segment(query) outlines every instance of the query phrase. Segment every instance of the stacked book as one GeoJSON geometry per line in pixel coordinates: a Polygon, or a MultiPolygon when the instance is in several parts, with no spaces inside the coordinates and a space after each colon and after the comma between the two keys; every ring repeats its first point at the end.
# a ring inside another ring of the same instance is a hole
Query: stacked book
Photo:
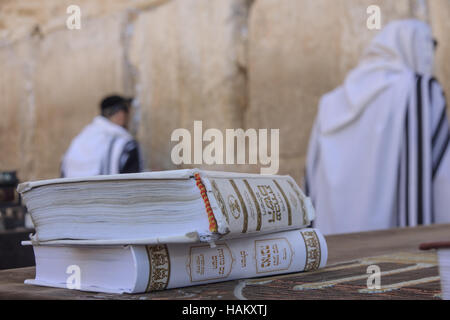
{"type": "Polygon", "coordinates": [[[28,284],[110,293],[138,293],[238,279],[315,270],[327,264],[327,245],[320,230],[309,228],[314,218],[314,210],[311,203],[291,177],[217,172],[189,169],[171,171],[94,177],[75,179],[59,179],[22,183],[18,188],[31,215],[36,231],[25,245],[33,245],[36,261],[36,278],[24,282],[28,284]],[[78,271],[78,278],[73,276],[78,271]]]}

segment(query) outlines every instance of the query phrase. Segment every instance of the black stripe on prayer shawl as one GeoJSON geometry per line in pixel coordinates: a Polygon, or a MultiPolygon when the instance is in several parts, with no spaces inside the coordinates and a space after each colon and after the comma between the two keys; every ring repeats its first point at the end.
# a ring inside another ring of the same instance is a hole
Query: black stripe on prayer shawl
{"type": "MultiPolygon", "coordinates": [[[[446,112],[447,106],[446,101],[445,94],[446,93],[442,92],[445,104],[444,107],[441,112],[438,123],[436,127],[433,131],[432,144],[432,149],[434,152],[436,144],[446,120],[446,112]]],[[[433,93],[432,89],[434,83],[438,83],[436,79],[435,78],[431,78],[429,82],[430,98],[430,104],[432,107],[433,101],[433,93]]]]}
{"type": "Polygon", "coordinates": [[[429,95],[430,105],[432,105],[433,101],[433,89],[432,91],[433,85],[434,83],[438,83],[437,82],[436,78],[432,77],[429,80],[428,85],[429,95]]]}
{"type": "MultiPolygon", "coordinates": [[[[445,111],[445,107],[441,115],[437,126],[432,132],[433,132],[432,143],[432,150],[434,150],[435,143],[439,136],[439,132],[441,127],[442,126],[445,119],[445,111]]],[[[432,108],[433,104],[433,84],[438,83],[436,79],[437,78],[431,77],[429,80],[428,84],[429,96],[429,100],[431,109],[434,109],[432,108]]],[[[435,112],[433,111],[435,110],[431,110],[431,113],[435,112]]]]}
{"type": "Polygon", "coordinates": [[[417,116],[417,141],[418,145],[417,156],[417,221],[418,225],[422,225],[424,220],[423,213],[423,157],[422,159],[423,151],[423,139],[422,106],[422,76],[419,75],[417,79],[417,116]]]}
{"type": "Polygon", "coordinates": [[[304,179],[305,195],[309,197],[310,197],[309,192],[309,188],[308,173],[307,168],[305,168],[304,173],[304,179]]]}
{"type": "MultiPolygon", "coordinates": [[[[432,192],[431,190],[431,200],[430,205],[431,215],[430,219],[431,219],[430,223],[433,224],[435,223],[435,216],[434,203],[432,194],[434,193],[433,180],[433,157],[436,139],[438,138],[438,133],[437,135],[439,128],[439,121],[436,130],[434,131],[432,126],[431,124],[431,129],[434,133],[432,138],[431,151],[431,164],[430,168],[432,180],[431,183],[432,192]]],[[[428,84],[430,109],[430,114],[432,114],[436,111],[433,108],[433,85],[438,84],[438,82],[435,77],[431,77],[429,80],[428,84]]]]}
{"type": "Polygon", "coordinates": [[[113,147],[117,138],[117,137],[114,136],[111,141],[108,148],[107,157],[107,161],[106,166],[107,174],[112,174],[111,169],[111,159],[113,147]]]}
{"type": "Polygon", "coordinates": [[[400,156],[397,174],[397,183],[396,190],[397,198],[396,196],[397,201],[396,202],[397,222],[397,226],[401,226],[401,222],[400,215],[402,214],[401,209],[401,202],[400,204],[401,196],[401,182],[402,158],[402,152],[400,152],[400,156]]]}
{"type": "MultiPolygon", "coordinates": [[[[437,126],[433,132],[432,143],[432,151],[434,156],[439,138],[443,134],[445,135],[444,142],[439,150],[437,158],[433,160],[432,177],[433,181],[438,171],[443,158],[448,148],[450,141],[450,134],[446,112],[447,108],[445,93],[442,93],[444,100],[444,106],[441,112],[437,126]]],[[[430,90],[432,90],[432,86],[434,82],[437,82],[436,79],[432,78],[429,84],[430,90]]],[[[430,98],[433,95],[430,92],[430,98]]],[[[429,99],[432,103],[432,98],[429,99]]]]}
{"type": "Polygon", "coordinates": [[[433,179],[434,179],[440,167],[440,165],[445,154],[448,150],[448,146],[450,142],[450,133],[447,133],[447,135],[443,146],[439,154],[436,165],[435,166],[433,169],[433,179]]]}
{"type": "Polygon", "coordinates": [[[441,113],[440,119],[436,128],[433,134],[432,140],[432,144],[433,148],[433,150],[435,146],[438,138],[439,138],[439,134],[445,122],[446,118],[446,110],[447,106],[445,104],[445,106],[441,113]]]}
{"type": "Polygon", "coordinates": [[[105,163],[104,165],[105,159],[102,159],[100,166],[100,168],[99,175],[103,175],[106,174],[105,171],[104,166],[105,168],[105,163]]]}
{"type": "Polygon", "coordinates": [[[406,115],[405,131],[406,139],[406,150],[405,152],[406,156],[406,160],[405,181],[406,179],[405,186],[405,208],[406,222],[406,226],[409,226],[409,167],[410,169],[409,160],[409,111],[410,103],[408,100],[408,105],[406,115]]]}

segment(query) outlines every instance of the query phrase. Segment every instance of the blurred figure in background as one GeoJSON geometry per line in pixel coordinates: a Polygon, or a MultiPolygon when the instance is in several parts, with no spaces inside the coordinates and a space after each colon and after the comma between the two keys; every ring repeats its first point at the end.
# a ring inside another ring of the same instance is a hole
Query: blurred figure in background
{"type": "Polygon", "coordinates": [[[101,115],[97,116],[72,142],[62,161],[61,172],[61,177],[79,177],[109,174],[130,173],[142,172],[141,158],[138,144],[130,133],[127,131],[129,120],[130,107],[132,99],[123,97],[116,95],[105,97],[101,103],[101,115]]]}
{"type": "Polygon", "coordinates": [[[315,225],[326,234],[345,233],[438,223],[450,222],[450,173],[449,126],[446,114],[446,103],[442,88],[432,76],[435,48],[437,44],[428,25],[418,20],[404,20],[390,23],[375,38],[365,53],[360,63],[347,77],[344,84],[321,99],[318,115],[313,129],[308,152],[305,186],[315,205],[317,216],[315,225]]]}

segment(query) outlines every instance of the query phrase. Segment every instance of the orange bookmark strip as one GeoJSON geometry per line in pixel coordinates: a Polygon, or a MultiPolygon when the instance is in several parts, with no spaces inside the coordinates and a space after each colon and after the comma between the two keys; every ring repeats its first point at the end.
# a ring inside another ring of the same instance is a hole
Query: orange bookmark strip
{"type": "Polygon", "coordinates": [[[195,178],[197,187],[199,188],[200,192],[205,204],[206,210],[208,215],[209,225],[209,230],[212,232],[216,232],[218,231],[216,219],[215,219],[207,194],[206,189],[202,182],[201,181],[200,175],[196,172],[194,176],[195,178]]]}

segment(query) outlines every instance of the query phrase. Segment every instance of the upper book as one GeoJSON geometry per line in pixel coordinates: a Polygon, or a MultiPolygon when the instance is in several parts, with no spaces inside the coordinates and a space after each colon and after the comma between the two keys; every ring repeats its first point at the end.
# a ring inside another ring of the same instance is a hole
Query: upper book
{"type": "Polygon", "coordinates": [[[179,170],[133,174],[57,179],[23,183],[18,186],[18,191],[22,196],[33,221],[36,232],[30,239],[35,243],[76,244],[144,244],[209,242],[213,241],[308,227],[316,216],[312,204],[290,176],[248,174],[186,169],[179,170]]]}

